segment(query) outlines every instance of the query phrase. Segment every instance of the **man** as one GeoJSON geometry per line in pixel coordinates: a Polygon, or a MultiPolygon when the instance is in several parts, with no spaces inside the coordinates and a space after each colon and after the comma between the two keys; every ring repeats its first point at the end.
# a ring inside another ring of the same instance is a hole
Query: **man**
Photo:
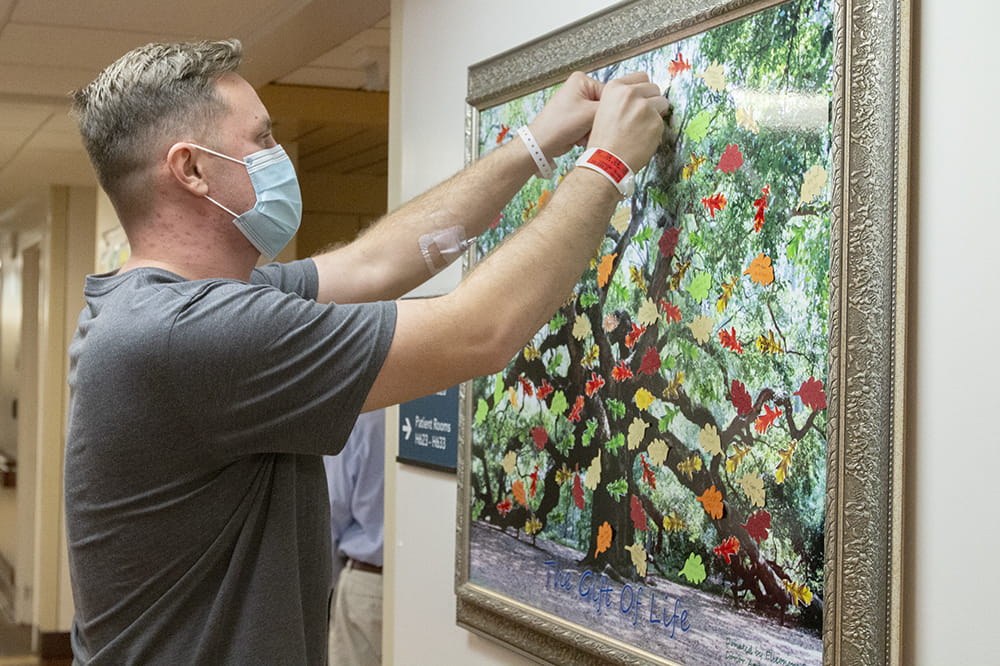
{"type": "Polygon", "coordinates": [[[336,583],[330,621],[329,662],[333,665],[375,666],[381,663],[382,583],[384,516],[384,472],[385,416],[384,409],[360,415],[343,449],[337,456],[324,456],[330,501],[332,548],[336,571],[341,564],[339,576],[334,576],[336,583]]]}
{"type": "Polygon", "coordinates": [[[581,74],[573,74],[521,136],[379,222],[357,241],[311,259],[254,269],[261,253],[273,257],[294,234],[302,207],[293,169],[272,135],[267,111],[251,86],[237,74],[238,41],[142,46],[119,59],[76,95],[74,108],[89,155],[130,241],[132,256],[117,273],[87,278],[85,307],[70,349],[72,394],[65,471],[68,543],[76,613],[71,637],[78,664],[324,663],[326,649],[330,543],[322,454],[338,453],[359,412],[402,402],[502,368],[565,299],[593,255],[620,195],[613,179],[647,164],[660,139],[667,102],[642,73],[603,85],[581,74]],[[429,269],[456,255],[455,246],[480,233],[540,165],[589,137],[589,144],[617,157],[620,174],[580,167],[567,174],[545,209],[445,297],[391,302],[427,278],[429,269]]]}

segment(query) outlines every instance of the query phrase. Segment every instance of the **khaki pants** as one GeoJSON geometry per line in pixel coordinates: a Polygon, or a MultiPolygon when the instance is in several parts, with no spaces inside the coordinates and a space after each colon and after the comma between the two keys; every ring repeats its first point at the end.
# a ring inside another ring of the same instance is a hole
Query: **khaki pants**
{"type": "Polygon", "coordinates": [[[343,569],[337,582],[333,610],[330,615],[329,652],[329,666],[377,666],[381,664],[382,590],[382,575],[375,573],[353,569],[348,566],[343,569]]]}

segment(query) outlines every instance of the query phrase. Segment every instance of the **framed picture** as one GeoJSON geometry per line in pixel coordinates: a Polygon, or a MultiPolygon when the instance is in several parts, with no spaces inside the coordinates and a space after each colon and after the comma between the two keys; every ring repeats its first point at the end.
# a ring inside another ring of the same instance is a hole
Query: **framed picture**
{"type": "MultiPolygon", "coordinates": [[[[899,662],[907,233],[909,2],[899,0],[645,0],[624,3],[469,68],[468,160],[515,138],[570,72],[582,69],[603,82],[630,71],[646,71],[673,103],[661,147],[613,216],[602,244],[571,295],[504,371],[463,385],[459,425],[456,591],[458,624],[544,663],[760,664],[878,664],[899,662]]],[[[466,270],[542,209],[578,154],[559,158],[553,180],[531,179],[469,253],[466,270]]]]}

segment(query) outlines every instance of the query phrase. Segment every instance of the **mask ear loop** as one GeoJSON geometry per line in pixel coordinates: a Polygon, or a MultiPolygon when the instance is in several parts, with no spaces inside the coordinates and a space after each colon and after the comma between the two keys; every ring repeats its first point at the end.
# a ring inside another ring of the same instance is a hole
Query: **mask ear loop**
{"type": "MultiPolygon", "coordinates": [[[[244,160],[240,160],[200,145],[189,142],[183,142],[184,145],[190,146],[204,151],[219,157],[242,165],[246,168],[247,164],[244,160]]],[[[235,219],[241,216],[208,195],[204,195],[205,198],[218,207],[229,214],[235,219]]]]}

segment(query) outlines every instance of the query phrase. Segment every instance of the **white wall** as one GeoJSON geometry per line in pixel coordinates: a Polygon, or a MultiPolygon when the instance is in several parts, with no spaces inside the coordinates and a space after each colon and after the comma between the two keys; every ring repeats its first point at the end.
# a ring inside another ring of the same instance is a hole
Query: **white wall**
{"type": "MultiPolygon", "coordinates": [[[[948,0],[921,0],[915,17],[916,153],[912,234],[908,466],[904,662],[919,665],[1000,663],[1000,648],[992,635],[993,610],[1000,587],[994,581],[1000,541],[991,504],[992,475],[1000,466],[1000,435],[994,421],[1000,369],[991,339],[1000,326],[994,276],[1000,236],[993,196],[1000,178],[994,99],[1000,56],[993,45],[1000,7],[981,1],[960,11],[948,0]]],[[[393,75],[390,129],[390,208],[461,169],[464,153],[463,134],[468,66],[612,4],[593,0],[509,0],[500,4],[461,0],[396,0],[393,5],[393,75]]],[[[455,478],[395,464],[388,458],[387,507],[387,562],[394,570],[387,578],[387,641],[394,664],[524,663],[521,659],[456,627],[453,586],[455,478]]],[[[443,282],[430,291],[449,287],[443,282]]]]}

